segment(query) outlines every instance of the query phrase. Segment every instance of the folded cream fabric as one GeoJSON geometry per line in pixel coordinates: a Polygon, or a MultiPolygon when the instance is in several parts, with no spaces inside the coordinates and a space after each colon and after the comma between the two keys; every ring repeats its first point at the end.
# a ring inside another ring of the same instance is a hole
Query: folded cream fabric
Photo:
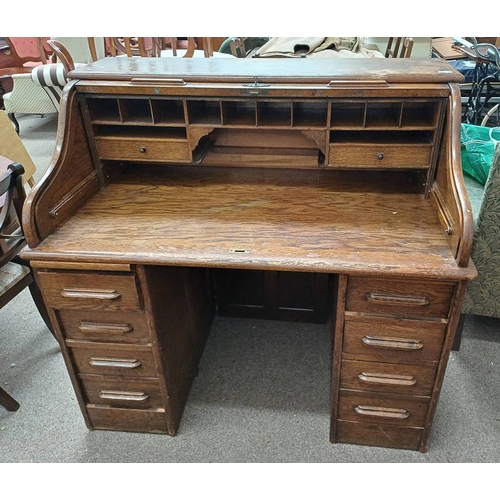
{"type": "Polygon", "coordinates": [[[254,57],[303,57],[310,53],[325,41],[325,37],[275,37],[270,40],[257,51],[254,57]]]}
{"type": "Polygon", "coordinates": [[[254,57],[296,57],[319,58],[345,58],[352,57],[365,58],[384,57],[384,55],[378,51],[364,48],[362,43],[363,37],[275,37],[270,40],[257,51],[254,57]]]}

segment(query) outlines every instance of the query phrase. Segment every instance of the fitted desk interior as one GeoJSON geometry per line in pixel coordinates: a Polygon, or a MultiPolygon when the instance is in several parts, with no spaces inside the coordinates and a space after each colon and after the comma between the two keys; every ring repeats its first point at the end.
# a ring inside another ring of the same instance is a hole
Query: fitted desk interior
{"type": "Polygon", "coordinates": [[[443,61],[352,60],[332,61],[286,60],[188,60],[109,58],[75,70],[63,96],[56,153],[46,176],[31,192],[22,217],[29,248],[23,256],[30,259],[52,320],[88,428],[176,434],[188,395],[214,315],[227,315],[324,323],[332,328],[331,441],[425,450],[466,285],[476,274],[470,258],[472,219],[459,164],[460,96],[456,85],[462,77],[443,61]]]}

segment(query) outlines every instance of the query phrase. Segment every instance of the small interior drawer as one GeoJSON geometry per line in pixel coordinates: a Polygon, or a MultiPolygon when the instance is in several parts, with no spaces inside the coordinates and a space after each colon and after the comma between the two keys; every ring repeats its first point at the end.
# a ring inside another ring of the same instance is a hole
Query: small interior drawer
{"type": "Polygon", "coordinates": [[[384,314],[408,317],[437,318],[447,318],[455,287],[453,283],[377,278],[349,277],[346,304],[346,311],[380,314],[384,314]]]}
{"type": "Polygon", "coordinates": [[[329,166],[340,168],[344,167],[353,168],[372,168],[376,169],[397,168],[429,168],[431,159],[432,148],[429,144],[415,145],[401,145],[395,146],[386,144],[374,145],[350,144],[332,144],[329,148],[329,166]]]}
{"type": "Polygon", "coordinates": [[[156,377],[158,376],[154,357],[150,346],[121,345],[94,343],[87,343],[71,342],[68,346],[77,371],[82,374],[114,375],[124,377],[156,377]]]}
{"type": "Polygon", "coordinates": [[[191,154],[187,140],[152,139],[148,138],[139,139],[131,138],[119,138],[97,137],[96,142],[99,155],[102,159],[121,160],[150,161],[165,161],[186,162],[191,161],[191,154]]]}
{"type": "Polygon", "coordinates": [[[340,393],[339,404],[339,418],[345,420],[376,423],[390,425],[395,425],[405,427],[418,427],[424,426],[428,410],[429,398],[423,397],[413,397],[381,395],[362,391],[353,391],[341,389],[340,393]]]}
{"type": "Polygon", "coordinates": [[[56,312],[60,326],[66,339],[94,342],[123,343],[145,344],[150,342],[150,337],[147,322],[147,317],[145,313],[141,312],[125,312],[82,310],[64,309],[56,312]]]}
{"type": "Polygon", "coordinates": [[[349,360],[342,360],[341,371],[341,387],[345,389],[362,390],[372,392],[383,392],[397,394],[430,396],[433,388],[437,365],[433,366],[424,366],[349,360]]]}
{"type": "Polygon", "coordinates": [[[125,408],[134,408],[139,409],[157,408],[163,406],[158,380],[149,378],[126,378],[111,376],[106,376],[79,374],[86,398],[88,403],[98,405],[125,408]]]}
{"type": "Polygon", "coordinates": [[[70,272],[40,271],[38,277],[41,290],[48,306],[57,309],[86,309],[116,311],[140,311],[141,307],[135,275],[129,274],[70,272]]]}
{"type": "Polygon", "coordinates": [[[371,317],[349,317],[345,322],[344,328],[343,349],[344,355],[351,355],[361,360],[380,361],[392,363],[416,363],[437,362],[440,357],[447,326],[445,323],[432,321],[400,320],[391,318],[371,317]]]}

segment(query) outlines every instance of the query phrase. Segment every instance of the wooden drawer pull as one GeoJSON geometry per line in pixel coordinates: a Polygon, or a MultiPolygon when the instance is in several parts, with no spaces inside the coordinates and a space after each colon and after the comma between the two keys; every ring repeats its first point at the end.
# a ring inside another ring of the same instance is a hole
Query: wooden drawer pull
{"type": "Polygon", "coordinates": [[[132,401],[141,402],[147,400],[149,397],[149,395],[143,392],[120,391],[108,390],[101,390],[99,393],[99,397],[103,399],[117,400],[124,401],[132,401]]]}
{"type": "Polygon", "coordinates": [[[379,294],[371,292],[366,293],[366,298],[368,302],[376,303],[385,305],[406,306],[426,306],[431,302],[427,296],[421,296],[391,295],[379,294]]]}
{"type": "Polygon", "coordinates": [[[358,405],[354,409],[358,414],[362,415],[378,417],[387,418],[397,419],[402,420],[408,418],[410,414],[409,410],[405,409],[379,407],[358,405]]]}
{"type": "Polygon", "coordinates": [[[417,380],[412,376],[396,375],[373,373],[364,373],[364,372],[357,375],[358,379],[363,383],[370,384],[377,384],[397,386],[412,386],[416,384],[417,380]]]}
{"type": "Polygon", "coordinates": [[[389,348],[395,349],[410,350],[418,350],[423,348],[424,344],[420,340],[399,338],[391,337],[387,337],[366,335],[366,336],[362,338],[362,342],[367,346],[389,348]]]}
{"type": "Polygon", "coordinates": [[[89,299],[106,300],[114,300],[121,297],[121,294],[115,290],[107,290],[85,289],[68,289],[64,288],[61,292],[61,296],[65,298],[89,299]]]}
{"type": "Polygon", "coordinates": [[[91,366],[102,367],[117,368],[134,369],[139,367],[143,364],[139,360],[135,359],[106,358],[104,357],[91,357],[88,362],[91,366]]]}
{"type": "Polygon", "coordinates": [[[80,321],[78,325],[79,331],[86,333],[109,334],[124,334],[133,331],[133,326],[127,323],[125,324],[115,324],[97,323],[80,321]]]}

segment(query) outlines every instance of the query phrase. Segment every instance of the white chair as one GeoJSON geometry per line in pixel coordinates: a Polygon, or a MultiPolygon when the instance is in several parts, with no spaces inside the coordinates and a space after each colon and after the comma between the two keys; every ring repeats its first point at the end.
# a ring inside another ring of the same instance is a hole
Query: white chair
{"type": "MultiPolygon", "coordinates": [[[[21,132],[15,114],[38,114],[42,115],[59,112],[59,104],[63,88],[67,80],[67,71],[63,60],[56,63],[35,67],[31,73],[17,74],[12,75],[13,83],[12,91],[3,95],[5,109],[15,126],[17,133],[21,132]]],[[[70,37],[52,37],[47,43],[54,41],[65,47],[75,65],[86,64],[105,56],[104,43],[104,38],[70,37]],[[90,49],[95,45],[95,55],[90,49]]]]}

